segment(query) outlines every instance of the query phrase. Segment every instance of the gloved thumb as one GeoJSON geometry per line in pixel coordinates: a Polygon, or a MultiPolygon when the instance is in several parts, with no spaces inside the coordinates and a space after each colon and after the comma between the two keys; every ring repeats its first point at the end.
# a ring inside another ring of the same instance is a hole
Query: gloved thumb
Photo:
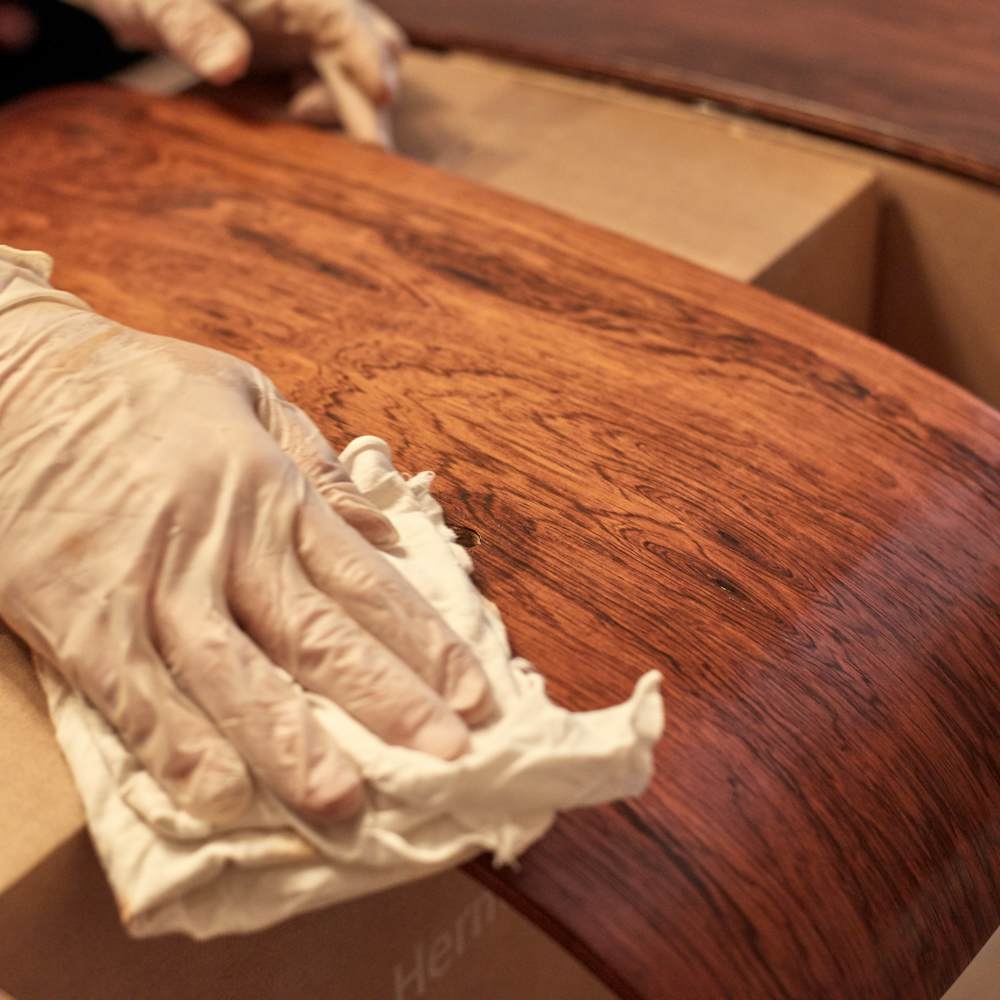
{"type": "Polygon", "coordinates": [[[250,37],[244,26],[212,0],[146,0],[143,4],[151,26],[159,35],[162,45],[201,77],[220,85],[231,83],[245,73],[249,64],[252,46],[250,37]]]}
{"type": "Polygon", "coordinates": [[[316,426],[302,410],[275,393],[266,395],[257,408],[262,421],[284,451],[333,510],[374,545],[386,546],[399,542],[399,534],[385,515],[365,499],[339,461],[335,452],[316,426]]]}

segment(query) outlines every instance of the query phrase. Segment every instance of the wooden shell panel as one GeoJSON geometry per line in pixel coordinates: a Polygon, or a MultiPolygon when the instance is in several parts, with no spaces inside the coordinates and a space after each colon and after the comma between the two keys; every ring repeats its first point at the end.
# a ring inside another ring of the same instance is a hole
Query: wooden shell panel
{"type": "Polygon", "coordinates": [[[1000,921],[1000,651],[1000,414],[894,352],[776,299],[626,240],[405,161],[292,125],[247,124],[199,100],[167,101],[93,87],[34,98],[0,114],[0,231],[7,242],[52,253],[59,283],[125,323],[232,351],[259,365],[339,443],[366,432],[388,439],[403,470],[437,469],[437,490],[452,521],[477,532],[477,581],[503,611],[516,649],[546,672],[555,699],[578,710],[620,701],[647,668],[662,670],[668,721],[654,784],[642,799],[566,815],[515,872],[494,873],[485,861],[470,866],[628,998],[938,998],[1000,921]]]}

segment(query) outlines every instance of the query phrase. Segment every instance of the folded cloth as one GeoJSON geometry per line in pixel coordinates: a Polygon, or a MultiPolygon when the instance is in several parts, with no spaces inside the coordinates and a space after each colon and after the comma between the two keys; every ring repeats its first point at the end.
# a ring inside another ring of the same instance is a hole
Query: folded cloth
{"type": "Polygon", "coordinates": [[[340,458],[362,492],[390,517],[401,538],[401,546],[385,554],[481,657],[500,708],[498,720],[472,733],[471,750],[457,761],[443,761],[419,752],[383,743],[335,705],[316,695],[311,700],[344,750],[358,763],[368,790],[368,805],[354,821],[321,830],[311,827],[262,789],[247,812],[230,826],[211,825],[176,808],[88,702],[51,670],[39,671],[59,740],[81,794],[91,834],[130,934],[140,937],[179,931],[197,938],[262,929],[294,914],[385,889],[455,865],[482,851],[492,852],[495,864],[509,864],[552,825],[557,811],[641,793],[652,774],[652,748],[664,726],[657,672],[644,674],[627,703],[599,711],[570,713],[547,700],[542,676],[525,660],[512,657],[500,615],[468,579],[472,561],[445,523],[441,508],[428,491],[434,474],[425,472],[406,481],[393,467],[388,446],[376,437],[353,440],[340,458]]]}

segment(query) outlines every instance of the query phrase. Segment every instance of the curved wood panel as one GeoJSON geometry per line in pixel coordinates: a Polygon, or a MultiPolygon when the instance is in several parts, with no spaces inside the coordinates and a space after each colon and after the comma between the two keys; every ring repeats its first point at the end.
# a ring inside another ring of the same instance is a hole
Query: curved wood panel
{"type": "Polygon", "coordinates": [[[1000,183],[1000,6],[993,0],[759,0],[705,0],[695,4],[653,0],[380,0],[380,4],[403,24],[417,42],[437,46],[459,46],[518,58],[556,68],[600,74],[668,94],[707,100],[904,155],[994,183],[1000,183]]]}
{"type": "Polygon", "coordinates": [[[504,612],[517,650],[544,669],[557,700],[581,710],[620,700],[649,666],[663,670],[668,723],[654,784],[643,799],[567,815],[513,873],[470,866],[588,963],[625,998],[937,998],[1000,922],[1000,536],[1000,414],[897,354],[780,301],[628,241],[396,158],[285,124],[249,126],[206,105],[89,89],[33,99],[0,115],[0,231],[12,243],[47,248],[58,260],[58,280],[123,322],[231,350],[260,365],[338,441],[369,431],[393,441],[402,469],[439,469],[438,490],[453,522],[478,532],[477,579],[504,612]]]}

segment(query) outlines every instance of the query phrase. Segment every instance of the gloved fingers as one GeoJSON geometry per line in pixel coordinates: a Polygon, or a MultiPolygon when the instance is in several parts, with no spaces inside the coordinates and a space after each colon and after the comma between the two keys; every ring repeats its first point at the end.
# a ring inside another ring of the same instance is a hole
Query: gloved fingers
{"type": "Polygon", "coordinates": [[[314,52],[313,63],[328,92],[330,103],[335,110],[337,119],[349,135],[358,140],[378,145],[390,151],[394,146],[387,113],[384,108],[377,107],[375,103],[347,73],[341,64],[339,55],[335,50],[314,52]]]}
{"type": "MultiPolygon", "coordinates": [[[[341,124],[341,115],[337,104],[334,100],[329,86],[323,81],[314,80],[299,88],[289,105],[289,112],[296,120],[315,125],[334,125],[341,124]]],[[[366,118],[361,127],[356,126],[351,134],[358,138],[375,143],[390,152],[395,148],[390,112],[385,108],[374,108],[374,123],[368,123],[366,118]]],[[[361,114],[367,116],[367,111],[362,109],[361,114]]],[[[346,100],[355,99],[349,95],[346,100]]]]}
{"type": "Polygon", "coordinates": [[[355,4],[344,9],[343,16],[330,19],[314,36],[313,61],[322,76],[319,62],[331,61],[340,66],[374,105],[385,105],[391,102],[398,89],[398,74],[396,68],[396,59],[383,42],[376,24],[368,9],[362,5],[355,4]]]}
{"type": "Polygon", "coordinates": [[[200,76],[218,85],[228,84],[244,75],[249,65],[252,45],[248,31],[238,20],[224,10],[213,0],[186,0],[182,3],[165,0],[139,0],[139,4],[150,25],[158,34],[162,45],[200,76]]]}
{"type": "Polygon", "coordinates": [[[163,654],[180,688],[198,703],[251,768],[261,782],[295,811],[313,820],[334,821],[353,816],[364,803],[364,789],[357,767],[325,730],[309,705],[304,692],[247,637],[225,610],[216,608],[196,614],[193,605],[188,614],[164,617],[159,626],[163,654]]]}
{"type": "MultiPolygon", "coordinates": [[[[257,558],[253,575],[235,566],[227,597],[236,619],[273,662],[281,665],[305,688],[330,699],[386,743],[417,749],[444,759],[453,759],[468,749],[468,729],[455,713],[411,669],[314,586],[307,577],[290,547],[275,551],[262,567],[257,558]]],[[[380,558],[370,549],[365,558],[373,562],[380,558]]]]}
{"type": "Polygon", "coordinates": [[[481,724],[494,716],[497,709],[485,673],[469,647],[450,628],[431,605],[383,558],[375,559],[367,543],[318,503],[310,503],[308,497],[299,510],[296,547],[301,565],[311,582],[369,634],[376,637],[446,702],[449,707],[471,725],[481,724]]]}
{"type": "Polygon", "coordinates": [[[363,497],[339,461],[335,452],[309,417],[299,408],[274,392],[265,391],[258,406],[259,417],[284,452],[331,507],[370,542],[376,545],[393,545],[399,542],[399,536],[389,519],[363,497]]]}
{"type": "Polygon", "coordinates": [[[316,125],[333,125],[340,124],[340,117],[337,105],[333,99],[326,83],[320,80],[313,80],[299,88],[289,104],[289,113],[297,120],[316,125]]]}
{"type": "Polygon", "coordinates": [[[201,818],[216,822],[237,817],[248,805],[253,783],[240,756],[209,719],[177,689],[160,657],[148,642],[134,637],[130,647],[119,652],[117,663],[111,659],[114,647],[97,641],[87,642],[95,657],[92,662],[64,662],[57,670],[81,690],[118,733],[122,741],[178,806],[201,818]]]}

